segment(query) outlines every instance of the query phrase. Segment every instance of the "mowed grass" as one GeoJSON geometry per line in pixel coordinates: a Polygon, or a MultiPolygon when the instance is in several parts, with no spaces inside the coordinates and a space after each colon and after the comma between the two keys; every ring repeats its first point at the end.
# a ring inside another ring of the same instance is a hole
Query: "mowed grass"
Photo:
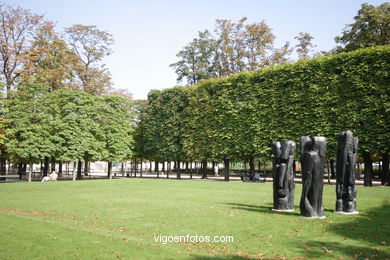
{"type": "Polygon", "coordinates": [[[296,185],[295,201],[296,211],[291,213],[277,213],[270,210],[272,206],[272,183],[254,183],[175,180],[137,179],[119,179],[89,181],[38,183],[17,183],[0,185],[0,259],[147,259],[166,258],[198,259],[293,258],[390,258],[390,189],[386,187],[358,187],[358,208],[360,215],[341,215],[333,213],[335,198],[335,186],[324,186],[324,206],[327,218],[322,220],[316,219],[304,219],[299,216],[299,204],[301,185],[296,185]],[[227,235],[234,237],[234,243],[169,243],[164,245],[155,241],[154,236],[165,235],[206,235],[210,236],[227,235]]]}

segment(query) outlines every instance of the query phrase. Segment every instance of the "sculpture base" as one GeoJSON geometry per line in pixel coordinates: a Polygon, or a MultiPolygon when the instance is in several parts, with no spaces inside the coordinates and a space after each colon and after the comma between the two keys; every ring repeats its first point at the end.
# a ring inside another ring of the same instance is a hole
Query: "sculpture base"
{"type": "Polygon", "coordinates": [[[294,209],[284,209],[286,210],[280,209],[276,209],[272,208],[271,210],[273,211],[280,212],[293,212],[296,210],[294,209]]]}
{"type": "Polygon", "coordinates": [[[327,216],[316,217],[312,217],[300,216],[301,218],[310,219],[325,219],[326,217],[327,216]]]}
{"type": "Polygon", "coordinates": [[[360,213],[357,211],[350,212],[338,211],[333,211],[334,213],[348,215],[356,215],[360,213]]]}

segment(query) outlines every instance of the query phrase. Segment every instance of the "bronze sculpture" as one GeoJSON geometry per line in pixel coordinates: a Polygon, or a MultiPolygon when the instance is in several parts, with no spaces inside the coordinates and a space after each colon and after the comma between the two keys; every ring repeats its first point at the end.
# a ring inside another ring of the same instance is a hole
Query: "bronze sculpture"
{"type": "Polygon", "coordinates": [[[336,204],[336,213],[351,214],[359,214],[356,210],[356,188],[355,184],[356,166],[356,160],[358,145],[358,138],[354,137],[351,131],[347,131],[340,133],[338,141],[338,150],[336,160],[336,197],[337,195],[336,204]]]}
{"type": "Polygon", "coordinates": [[[273,210],[280,211],[294,211],[294,199],[295,185],[293,173],[293,169],[294,155],[296,148],[295,142],[291,141],[287,141],[282,145],[278,142],[272,142],[272,149],[274,157],[273,168],[273,177],[274,199],[274,203],[273,210]]]}
{"type": "Polygon", "coordinates": [[[318,218],[325,218],[322,202],[323,188],[323,179],[324,173],[325,157],[327,146],[327,141],[325,137],[317,137],[319,136],[312,137],[306,136],[300,138],[301,152],[302,176],[302,182],[303,184],[300,205],[301,217],[318,218]]]}

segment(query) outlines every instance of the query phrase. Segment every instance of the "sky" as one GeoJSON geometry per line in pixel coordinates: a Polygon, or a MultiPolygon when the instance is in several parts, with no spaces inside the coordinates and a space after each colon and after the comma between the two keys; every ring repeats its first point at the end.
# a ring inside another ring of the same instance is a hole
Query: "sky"
{"type": "Polygon", "coordinates": [[[178,61],[176,54],[197,35],[199,31],[208,30],[213,31],[215,19],[229,19],[236,22],[243,17],[247,17],[249,23],[255,23],[263,20],[272,28],[276,38],[276,46],[280,47],[288,40],[295,46],[294,37],[300,32],[306,32],[312,35],[318,51],[332,49],[335,45],[334,37],[340,35],[345,25],[353,22],[353,18],[357,13],[362,3],[368,3],[376,6],[386,1],[333,0],[201,0],[102,0],[3,0],[9,4],[14,4],[29,9],[35,13],[45,15],[47,19],[57,22],[57,31],[74,24],[95,25],[100,29],[107,31],[113,35],[115,43],[112,47],[114,52],[104,60],[112,75],[113,87],[117,89],[126,89],[133,94],[133,99],[146,99],[148,92],[152,89],[163,89],[175,86],[177,76],[169,65],[178,61]]]}

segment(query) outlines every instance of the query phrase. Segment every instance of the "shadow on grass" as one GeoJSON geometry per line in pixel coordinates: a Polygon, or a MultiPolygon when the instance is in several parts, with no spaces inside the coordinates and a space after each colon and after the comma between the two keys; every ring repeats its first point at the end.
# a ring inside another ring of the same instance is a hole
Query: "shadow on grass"
{"type": "Polygon", "coordinates": [[[280,214],[284,215],[295,216],[299,215],[299,210],[295,209],[295,211],[291,212],[282,212],[272,211],[272,204],[268,203],[271,206],[263,206],[247,204],[237,203],[224,203],[222,204],[229,205],[230,205],[232,209],[244,210],[253,212],[269,214],[271,215],[276,214],[280,214]]]}
{"type": "Polygon", "coordinates": [[[198,260],[206,260],[210,259],[214,260],[233,259],[237,260],[248,259],[252,259],[248,257],[243,257],[234,255],[230,255],[214,256],[207,256],[199,255],[197,256],[193,256],[189,259],[198,260]]]}
{"type": "Polygon", "coordinates": [[[307,246],[302,248],[302,244],[297,241],[290,245],[299,248],[306,257],[311,258],[315,258],[327,256],[331,257],[335,253],[354,258],[363,259],[390,259],[390,252],[389,248],[390,240],[390,226],[389,222],[390,218],[390,204],[385,204],[381,207],[378,207],[364,212],[359,215],[352,218],[351,216],[345,216],[345,218],[350,218],[351,221],[331,224],[326,227],[326,231],[334,234],[341,238],[339,242],[319,241],[311,241],[307,246]],[[352,246],[350,242],[354,242],[352,246]]]}
{"type": "MultiPolygon", "coordinates": [[[[385,202],[383,206],[374,208],[362,212],[358,215],[352,216],[344,216],[342,222],[336,220],[333,224],[328,222],[324,230],[334,235],[334,238],[340,240],[331,242],[327,240],[320,241],[315,237],[307,244],[303,241],[298,240],[289,242],[286,246],[297,249],[297,255],[303,255],[310,259],[321,258],[325,257],[332,258],[336,258],[341,255],[359,259],[390,259],[390,204],[385,202]]],[[[235,203],[224,203],[234,209],[249,211],[264,214],[281,214],[295,217],[299,216],[299,208],[296,208],[294,212],[275,212],[271,210],[272,206],[262,206],[249,204],[235,203]]],[[[197,259],[224,259],[219,257],[210,256],[209,258],[194,258],[197,259]]],[[[227,256],[233,259],[243,259],[237,256],[227,256]]],[[[334,214],[332,209],[325,209],[325,211],[334,214]]]]}

